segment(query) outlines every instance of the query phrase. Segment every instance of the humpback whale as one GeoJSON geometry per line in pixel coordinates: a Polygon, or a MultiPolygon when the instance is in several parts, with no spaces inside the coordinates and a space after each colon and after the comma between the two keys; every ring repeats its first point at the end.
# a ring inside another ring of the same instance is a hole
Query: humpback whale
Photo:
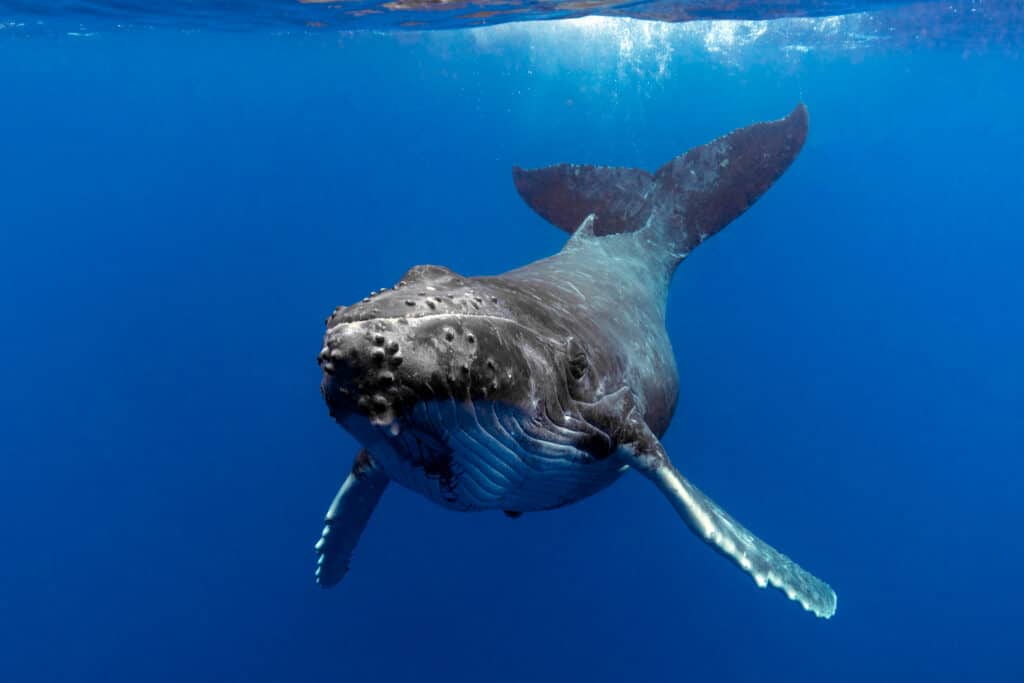
{"type": "Polygon", "coordinates": [[[455,511],[500,510],[511,516],[565,506],[604,489],[629,470],[639,473],[657,487],[693,533],[750,575],[760,587],[773,586],[819,617],[833,616],[837,600],[832,588],[746,529],[680,473],[660,441],[673,416],[679,390],[676,364],[665,326],[667,292],[674,270],[692,250],[748,209],[791,164],[804,144],[809,119],[802,103],[784,118],[743,127],[675,158],[652,174],[638,169],[564,164],[530,170],[513,167],[514,184],[527,205],[571,237],[558,253],[497,276],[465,277],[439,265],[412,267],[397,284],[330,315],[318,359],[322,374],[321,390],[332,417],[363,446],[329,509],[319,542],[316,581],[325,588],[337,584],[347,572],[353,550],[387,486],[393,481],[455,511]]]}

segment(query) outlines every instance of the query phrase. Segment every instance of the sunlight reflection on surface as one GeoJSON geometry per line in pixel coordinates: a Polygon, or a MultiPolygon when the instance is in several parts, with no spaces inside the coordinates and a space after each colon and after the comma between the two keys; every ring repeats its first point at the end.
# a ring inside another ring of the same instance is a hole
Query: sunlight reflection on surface
{"type": "MultiPolygon", "coordinates": [[[[546,72],[582,69],[599,64],[606,67],[613,64],[620,74],[632,72],[654,79],[667,77],[674,58],[709,60],[738,67],[752,60],[792,60],[812,50],[852,50],[869,46],[873,39],[859,31],[864,15],[854,14],[837,17],[739,21],[702,21],[677,24],[604,17],[591,17],[553,22],[511,23],[469,30],[475,47],[480,52],[500,52],[507,49],[527,49],[533,54],[533,68],[546,72]]],[[[435,40],[445,40],[444,34],[437,34],[435,40]]]]}

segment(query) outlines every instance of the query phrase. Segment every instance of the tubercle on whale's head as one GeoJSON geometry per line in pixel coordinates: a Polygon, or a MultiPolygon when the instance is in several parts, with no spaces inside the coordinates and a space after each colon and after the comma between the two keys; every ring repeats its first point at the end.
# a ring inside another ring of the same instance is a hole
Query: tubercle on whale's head
{"type": "Polygon", "coordinates": [[[496,400],[531,409],[537,404],[538,386],[550,386],[551,378],[564,383],[564,378],[551,376],[568,372],[565,349],[555,348],[549,338],[523,325],[516,318],[514,309],[497,290],[438,266],[421,266],[411,269],[394,288],[377,292],[351,307],[337,309],[327,320],[327,330],[318,359],[323,375],[321,390],[334,418],[344,425],[352,415],[366,418],[379,427],[394,427],[421,400],[496,400]]]}
{"type": "Polygon", "coordinates": [[[340,306],[324,321],[328,330],[340,324],[381,319],[407,319],[432,316],[443,313],[473,315],[495,314],[500,309],[499,302],[493,297],[486,297],[470,278],[466,278],[445,267],[432,265],[422,265],[411,268],[393,287],[372,291],[360,301],[348,306],[340,306]]]}

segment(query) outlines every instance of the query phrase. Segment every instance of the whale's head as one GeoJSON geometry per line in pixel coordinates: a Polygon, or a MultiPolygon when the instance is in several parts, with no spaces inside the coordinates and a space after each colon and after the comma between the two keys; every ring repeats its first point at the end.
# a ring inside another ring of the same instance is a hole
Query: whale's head
{"type": "MultiPolygon", "coordinates": [[[[337,309],[327,321],[327,330],[318,359],[323,372],[322,392],[333,417],[373,453],[388,448],[395,450],[414,433],[420,442],[442,448],[458,425],[458,416],[447,409],[485,402],[520,421],[538,418],[564,422],[574,401],[588,399],[593,392],[587,349],[576,339],[555,332],[535,317],[524,316],[500,289],[437,266],[419,266],[410,270],[393,288],[376,292],[355,305],[337,309]],[[427,408],[438,405],[445,418],[427,408]]],[[[579,438],[592,438],[587,429],[579,438]]]]}

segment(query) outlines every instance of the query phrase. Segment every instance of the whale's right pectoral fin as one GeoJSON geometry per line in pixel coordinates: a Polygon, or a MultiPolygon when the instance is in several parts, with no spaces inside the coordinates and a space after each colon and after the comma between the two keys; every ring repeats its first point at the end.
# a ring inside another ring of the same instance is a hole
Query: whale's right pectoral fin
{"type": "Polygon", "coordinates": [[[334,499],[327,513],[321,539],[314,546],[319,557],[315,578],[321,587],[328,588],[338,583],[347,572],[352,553],[389,480],[367,451],[363,450],[358,455],[349,474],[334,499]]]}
{"type": "Polygon", "coordinates": [[[652,481],[664,493],[680,516],[697,535],[752,576],[758,586],[772,585],[819,617],[828,618],[835,614],[837,600],[836,595],[829,585],[809,573],[787,557],[757,537],[723,510],[674,468],[658,438],[638,421],[632,421],[640,435],[636,440],[621,446],[620,453],[625,463],[652,481]]]}

